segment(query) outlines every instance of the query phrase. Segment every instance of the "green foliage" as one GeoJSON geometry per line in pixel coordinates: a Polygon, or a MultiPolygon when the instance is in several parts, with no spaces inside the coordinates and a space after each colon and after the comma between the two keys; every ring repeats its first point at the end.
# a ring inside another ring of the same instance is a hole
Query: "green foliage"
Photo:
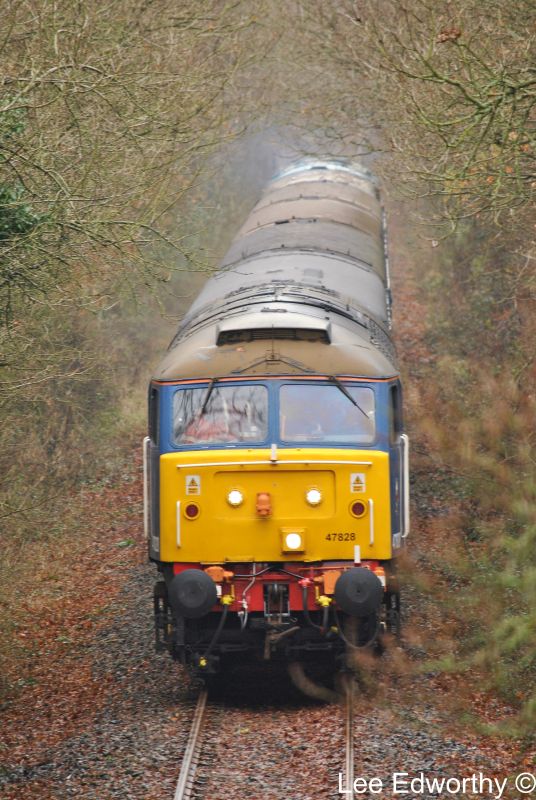
{"type": "MultiPolygon", "coordinates": [[[[0,183],[0,295],[6,297],[5,311],[3,320],[4,324],[9,320],[12,302],[12,291],[20,283],[21,275],[20,265],[13,256],[12,250],[17,248],[17,242],[30,234],[45,219],[45,215],[36,213],[28,201],[28,195],[19,179],[10,177],[8,172],[7,179],[12,183],[0,183]]],[[[8,151],[17,147],[17,140],[26,130],[25,110],[20,108],[0,112],[0,174],[7,171],[1,169],[9,160],[8,151]]],[[[35,285],[35,273],[33,279],[35,285]]]]}
{"type": "Polygon", "coordinates": [[[41,222],[42,217],[34,212],[24,199],[24,191],[22,185],[10,187],[5,185],[0,187],[0,259],[2,258],[1,253],[1,248],[10,242],[13,238],[27,234],[41,222]]]}

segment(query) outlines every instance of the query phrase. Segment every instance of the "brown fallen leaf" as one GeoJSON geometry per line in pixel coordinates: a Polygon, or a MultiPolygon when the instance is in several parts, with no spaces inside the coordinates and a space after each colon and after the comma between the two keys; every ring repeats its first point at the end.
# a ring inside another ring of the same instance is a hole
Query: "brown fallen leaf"
{"type": "Polygon", "coordinates": [[[457,27],[454,26],[449,28],[445,28],[440,31],[436,39],[436,43],[442,43],[450,41],[456,41],[462,34],[461,30],[457,27]]]}

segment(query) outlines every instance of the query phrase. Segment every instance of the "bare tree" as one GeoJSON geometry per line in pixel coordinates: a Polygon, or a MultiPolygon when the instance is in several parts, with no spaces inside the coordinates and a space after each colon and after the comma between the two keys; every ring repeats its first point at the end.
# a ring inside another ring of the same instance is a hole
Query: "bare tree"
{"type": "Polygon", "coordinates": [[[94,304],[96,294],[103,294],[121,269],[126,280],[136,269],[151,272],[155,265],[148,260],[146,244],[165,233],[161,223],[164,212],[195,180],[200,155],[232,131],[232,116],[225,104],[225,91],[244,58],[243,39],[253,21],[243,3],[210,1],[178,4],[165,0],[147,3],[126,0],[117,4],[81,2],[74,5],[42,0],[35,2],[9,2],[4,10],[4,31],[1,45],[4,78],[0,109],[0,187],[5,191],[0,218],[18,218],[0,241],[1,296],[0,319],[6,325],[17,316],[18,303],[71,302],[75,297],[94,304]]]}
{"type": "Polygon", "coordinates": [[[454,220],[486,212],[498,220],[533,203],[536,186],[536,72],[535,68],[536,12],[533,2],[518,0],[506,6],[496,0],[482,4],[472,0],[454,0],[443,5],[427,0],[396,1],[392,0],[341,0],[335,4],[303,3],[299,12],[309,30],[307,58],[337,74],[340,89],[335,93],[340,107],[346,110],[346,130],[351,128],[352,118],[361,125],[363,112],[382,130],[376,141],[381,149],[397,153],[396,170],[403,170],[403,182],[418,194],[432,194],[442,198],[447,219],[454,220]],[[352,112],[347,97],[353,93],[355,100],[352,112]]]}

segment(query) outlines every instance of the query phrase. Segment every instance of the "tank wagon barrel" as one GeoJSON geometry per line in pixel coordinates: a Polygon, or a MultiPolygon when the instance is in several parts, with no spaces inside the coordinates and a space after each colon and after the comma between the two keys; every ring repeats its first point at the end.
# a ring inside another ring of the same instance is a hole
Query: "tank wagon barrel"
{"type": "Polygon", "coordinates": [[[146,523],[150,556],[163,576],[155,588],[156,640],[184,662],[209,673],[235,654],[292,661],[343,656],[347,649],[372,639],[380,628],[399,629],[399,596],[395,571],[396,556],[408,534],[408,440],[403,432],[401,390],[390,326],[390,295],[384,215],[375,178],[363,168],[336,162],[303,162],[288,169],[271,182],[241,227],[219,267],[192,304],[151,382],[149,394],[149,436],[145,439],[146,523]]]}

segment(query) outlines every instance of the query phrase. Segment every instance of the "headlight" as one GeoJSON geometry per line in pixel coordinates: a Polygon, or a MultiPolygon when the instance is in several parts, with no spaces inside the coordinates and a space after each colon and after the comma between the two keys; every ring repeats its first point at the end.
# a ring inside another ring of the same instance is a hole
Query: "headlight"
{"type": "Polygon", "coordinates": [[[306,493],[306,500],[308,504],[312,506],[316,506],[320,504],[322,500],[322,494],[319,489],[314,488],[310,488],[306,493]]]}
{"type": "Polygon", "coordinates": [[[230,505],[234,507],[238,507],[243,503],[244,497],[242,492],[238,489],[234,489],[229,492],[227,496],[227,500],[230,505]]]}
{"type": "Polygon", "coordinates": [[[286,549],[290,550],[297,551],[302,549],[302,538],[300,534],[296,533],[290,533],[285,535],[285,543],[286,549]]]}

